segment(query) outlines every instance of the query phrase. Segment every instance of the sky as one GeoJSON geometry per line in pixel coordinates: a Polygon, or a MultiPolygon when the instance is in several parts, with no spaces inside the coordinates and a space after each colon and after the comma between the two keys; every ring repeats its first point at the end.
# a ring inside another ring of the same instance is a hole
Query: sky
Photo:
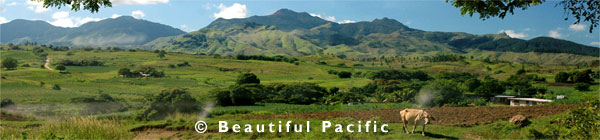
{"type": "Polygon", "coordinates": [[[361,21],[369,21],[385,17],[394,19],[412,28],[428,31],[457,32],[464,32],[474,34],[495,34],[503,32],[514,38],[529,39],[544,36],[567,40],[586,45],[600,47],[600,28],[595,28],[593,33],[589,33],[589,22],[583,22],[579,24],[573,24],[575,19],[563,20],[566,16],[561,6],[556,7],[557,1],[550,0],[536,6],[531,7],[526,10],[515,10],[514,15],[507,15],[504,19],[492,18],[485,20],[481,20],[478,15],[460,15],[460,10],[443,0],[377,0],[373,1],[359,0],[251,0],[237,1],[215,0],[111,0],[113,6],[100,9],[98,13],[92,13],[88,11],[71,11],[70,7],[66,6],[59,9],[54,7],[48,8],[42,7],[42,3],[25,0],[0,0],[0,23],[5,23],[15,19],[44,20],[56,26],[67,27],[76,27],[86,23],[125,15],[154,22],[165,24],[189,32],[201,29],[217,18],[242,18],[257,15],[269,15],[280,9],[284,8],[300,12],[305,12],[324,19],[340,23],[351,23],[361,21]]]}

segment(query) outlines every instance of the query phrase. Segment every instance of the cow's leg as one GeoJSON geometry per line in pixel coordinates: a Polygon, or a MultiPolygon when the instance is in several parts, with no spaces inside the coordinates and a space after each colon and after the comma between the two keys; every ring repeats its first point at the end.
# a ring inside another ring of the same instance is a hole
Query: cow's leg
{"type": "Polygon", "coordinates": [[[422,128],[423,126],[422,135],[423,136],[425,136],[425,128],[426,124],[423,124],[422,128]]]}
{"type": "Polygon", "coordinates": [[[403,128],[404,132],[408,134],[409,132],[407,129],[407,121],[404,121],[403,119],[403,128]]]}
{"type": "Polygon", "coordinates": [[[416,128],[418,124],[416,121],[415,123],[412,130],[411,134],[414,133],[416,128]]]}

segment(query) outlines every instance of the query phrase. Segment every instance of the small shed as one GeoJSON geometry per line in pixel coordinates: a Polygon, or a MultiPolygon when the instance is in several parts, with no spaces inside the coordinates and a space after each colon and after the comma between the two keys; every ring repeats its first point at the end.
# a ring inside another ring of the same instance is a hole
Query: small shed
{"type": "Polygon", "coordinates": [[[508,98],[513,98],[516,96],[508,95],[497,95],[493,97],[492,97],[491,101],[494,103],[499,104],[504,104],[508,105],[510,104],[510,100],[509,102],[508,98]]]}
{"type": "Polygon", "coordinates": [[[534,98],[508,98],[509,101],[511,106],[529,106],[540,105],[544,103],[554,102],[553,101],[553,100],[542,99],[534,98]]]}

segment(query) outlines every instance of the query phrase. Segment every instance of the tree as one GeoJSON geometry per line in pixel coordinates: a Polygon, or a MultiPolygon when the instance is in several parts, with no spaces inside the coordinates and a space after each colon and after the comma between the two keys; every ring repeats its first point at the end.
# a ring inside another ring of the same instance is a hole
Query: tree
{"type": "Polygon", "coordinates": [[[127,68],[121,68],[120,70],[119,68],[118,74],[123,76],[124,77],[131,77],[132,75],[131,70],[127,68]]]}
{"type": "Polygon", "coordinates": [[[160,50],[158,53],[158,57],[161,58],[165,57],[166,53],[164,50],[160,50]]]}
{"type": "Polygon", "coordinates": [[[468,91],[471,92],[475,91],[475,89],[479,87],[481,84],[481,83],[478,79],[472,78],[467,80],[463,83],[466,86],[468,91]]]}
{"type": "Polygon", "coordinates": [[[66,70],[66,67],[64,65],[60,65],[56,67],[56,69],[62,72],[62,71],[66,70]]]}
{"type": "Polygon", "coordinates": [[[16,68],[18,64],[18,61],[15,59],[11,57],[9,57],[5,58],[2,62],[2,67],[7,69],[8,70],[12,70],[16,68]]]}
{"type": "Polygon", "coordinates": [[[555,82],[558,83],[567,83],[569,79],[569,74],[565,72],[560,72],[556,74],[555,78],[555,82]]]}
{"type": "Polygon", "coordinates": [[[341,71],[337,73],[338,77],[341,78],[349,78],[353,75],[351,74],[353,73],[345,71],[341,71]]]}
{"type": "Polygon", "coordinates": [[[505,90],[505,89],[497,80],[493,79],[486,79],[488,80],[484,80],[483,83],[479,87],[474,90],[476,94],[481,95],[488,98],[493,96],[496,95],[503,94],[505,90]]]}
{"type": "Polygon", "coordinates": [[[581,91],[585,91],[589,90],[590,84],[586,83],[577,83],[573,84],[576,86],[574,88],[577,90],[581,91]]]}
{"type": "MultiPolygon", "coordinates": [[[[462,15],[468,14],[472,17],[474,13],[478,13],[480,15],[480,19],[484,20],[489,18],[496,17],[503,19],[507,13],[514,14],[514,9],[520,9],[525,10],[529,7],[538,5],[546,1],[544,0],[446,0],[446,2],[451,2],[452,5],[460,9],[462,15]]],[[[567,16],[571,15],[577,20],[572,24],[579,24],[582,20],[585,22],[590,22],[589,32],[592,33],[593,29],[598,26],[600,19],[600,1],[596,0],[563,0],[555,6],[561,5],[563,6],[564,12],[567,16]]],[[[564,19],[564,20],[568,20],[568,17],[564,19]]]]}
{"type": "Polygon", "coordinates": [[[463,90],[459,87],[457,83],[451,80],[441,79],[432,82],[424,87],[419,93],[419,94],[416,99],[419,102],[423,103],[423,105],[428,106],[442,106],[446,104],[456,104],[463,100],[463,90]],[[424,102],[420,100],[425,99],[424,102]],[[433,100],[428,100],[428,99],[432,99],[433,100]]]}
{"type": "Polygon", "coordinates": [[[97,13],[100,7],[112,7],[112,3],[108,0],[33,0],[43,2],[43,7],[47,8],[50,7],[58,7],[59,9],[65,5],[71,7],[71,10],[76,11],[81,10],[79,9],[83,6],[83,10],[88,10],[93,13],[95,12],[97,13]]]}
{"type": "Polygon", "coordinates": [[[237,80],[236,83],[241,85],[242,84],[250,84],[248,83],[260,84],[260,81],[255,74],[251,73],[244,73],[239,75],[237,80]]]}
{"type": "Polygon", "coordinates": [[[574,72],[571,76],[571,78],[572,82],[579,83],[592,83],[594,81],[591,77],[592,71],[588,69],[588,70],[583,71],[579,72],[574,72]]]}

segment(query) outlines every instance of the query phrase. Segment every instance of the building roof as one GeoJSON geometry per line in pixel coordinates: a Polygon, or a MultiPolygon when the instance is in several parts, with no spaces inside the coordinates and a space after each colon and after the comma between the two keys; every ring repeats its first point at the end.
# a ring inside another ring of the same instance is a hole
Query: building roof
{"type": "Polygon", "coordinates": [[[500,98],[512,98],[516,96],[506,95],[497,95],[493,97],[500,98]]]}
{"type": "Polygon", "coordinates": [[[553,102],[553,100],[542,99],[534,98],[508,98],[508,100],[520,100],[525,101],[540,102],[553,102]]]}

